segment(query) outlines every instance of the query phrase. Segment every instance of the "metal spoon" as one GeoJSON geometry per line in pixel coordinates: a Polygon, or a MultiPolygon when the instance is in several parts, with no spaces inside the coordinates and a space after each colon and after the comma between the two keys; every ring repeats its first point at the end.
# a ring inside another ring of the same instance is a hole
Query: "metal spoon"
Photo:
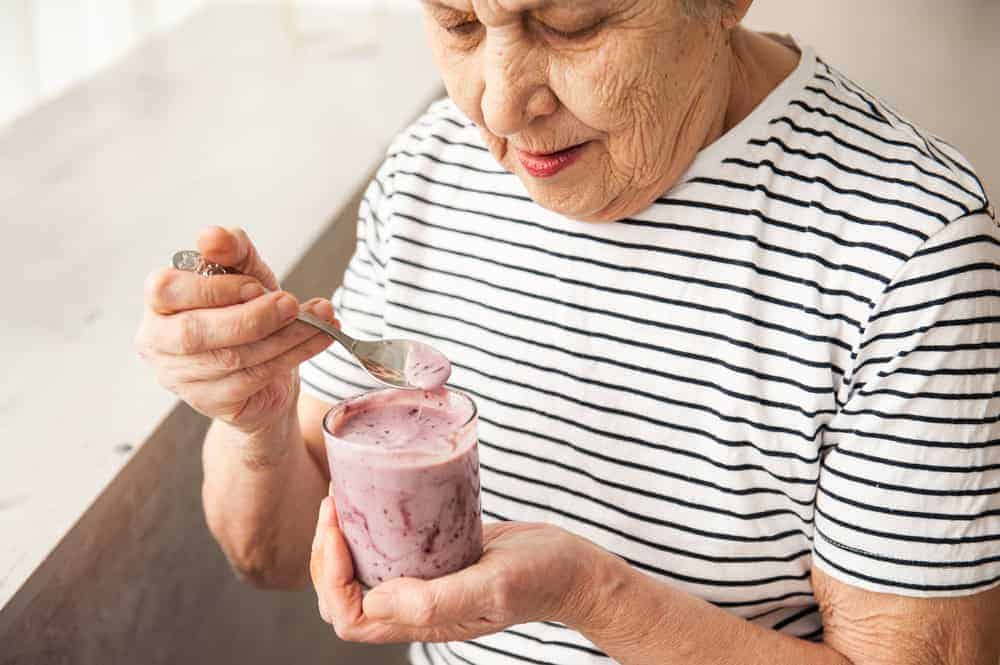
{"type": "MultiPolygon", "coordinates": [[[[371,341],[357,340],[339,330],[330,324],[304,312],[300,312],[295,318],[322,331],[344,346],[370,376],[380,383],[392,387],[411,390],[436,388],[443,384],[450,375],[451,364],[444,355],[429,345],[412,340],[396,339],[371,341]]],[[[172,262],[174,268],[207,276],[226,274],[241,274],[232,267],[207,262],[198,251],[186,250],[174,254],[172,262]]]]}

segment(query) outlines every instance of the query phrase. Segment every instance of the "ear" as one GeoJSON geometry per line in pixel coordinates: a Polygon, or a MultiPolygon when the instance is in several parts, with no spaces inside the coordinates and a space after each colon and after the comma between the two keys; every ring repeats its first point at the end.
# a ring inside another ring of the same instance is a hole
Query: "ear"
{"type": "Polygon", "coordinates": [[[726,2],[721,15],[722,27],[727,30],[732,30],[740,24],[753,3],[753,0],[730,0],[726,2]]]}

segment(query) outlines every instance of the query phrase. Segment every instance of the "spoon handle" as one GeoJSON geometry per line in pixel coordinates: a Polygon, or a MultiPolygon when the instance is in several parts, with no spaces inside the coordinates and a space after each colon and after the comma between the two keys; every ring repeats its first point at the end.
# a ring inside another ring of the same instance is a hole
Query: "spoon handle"
{"type": "MultiPolygon", "coordinates": [[[[223,274],[241,274],[234,268],[206,261],[199,252],[192,250],[176,252],[172,258],[172,264],[174,268],[207,276],[223,274]]],[[[354,354],[357,340],[344,333],[332,325],[306,312],[300,311],[296,319],[318,329],[327,334],[347,348],[350,353],[354,354]]]]}
{"type": "Polygon", "coordinates": [[[357,340],[344,333],[332,325],[306,312],[300,312],[296,318],[299,321],[312,326],[325,333],[344,346],[350,353],[354,354],[357,340]]]}

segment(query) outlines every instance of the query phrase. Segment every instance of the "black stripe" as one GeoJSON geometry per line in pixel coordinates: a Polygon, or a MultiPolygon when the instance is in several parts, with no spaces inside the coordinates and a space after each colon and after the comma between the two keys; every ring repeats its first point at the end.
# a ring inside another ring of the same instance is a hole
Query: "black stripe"
{"type": "Polygon", "coordinates": [[[847,79],[845,77],[818,58],[817,62],[823,66],[829,75],[827,76],[816,72],[813,77],[832,83],[835,87],[843,90],[855,96],[867,106],[872,114],[881,117],[888,125],[888,120],[883,113],[879,110],[868,96],[850,88],[844,80],[837,81],[832,77],[837,76],[841,79],[847,79]]]}
{"type": "Polygon", "coordinates": [[[862,349],[871,344],[884,339],[895,339],[904,338],[918,333],[922,334],[936,328],[942,328],[955,326],[976,325],[981,325],[995,323],[1000,323],[1000,316],[989,316],[985,317],[972,317],[956,319],[948,319],[938,320],[928,325],[919,327],[906,331],[881,333],[862,342],[859,347],[862,349]]]}
{"type": "Polygon", "coordinates": [[[978,342],[974,343],[964,343],[949,345],[932,344],[918,345],[910,349],[903,349],[891,356],[871,356],[853,368],[853,373],[856,377],[863,368],[873,364],[882,364],[918,353],[953,353],[972,350],[984,350],[1000,348],[1000,342],[978,342]]]}
{"type": "Polygon", "coordinates": [[[342,304],[338,309],[340,312],[350,312],[377,319],[378,321],[383,321],[382,315],[355,307],[342,304]]]}
{"type": "MultiPolygon", "coordinates": [[[[706,586],[729,587],[757,586],[781,581],[802,580],[809,576],[808,572],[796,575],[779,575],[755,579],[723,580],[691,576],[630,559],[618,552],[614,552],[637,567],[642,567],[665,577],[682,581],[706,586]]],[[[715,533],[677,524],[675,529],[707,538],[737,542],[774,542],[790,537],[806,537],[802,531],[797,529],[770,535],[754,537],[715,533]]],[[[581,519],[570,514],[555,508],[526,499],[503,493],[483,485],[482,492],[501,498],[517,505],[528,506],[544,511],[561,515],[568,518],[581,519]]]]}
{"type": "Polygon", "coordinates": [[[932,307],[960,300],[987,297],[1000,297],[1000,289],[979,289],[981,290],[968,291],[953,293],[943,297],[918,303],[882,310],[873,315],[870,319],[871,322],[890,316],[901,313],[909,312],[932,307]]]}
{"type": "MultiPolygon", "coordinates": [[[[905,254],[875,243],[847,240],[833,233],[810,226],[803,226],[769,217],[754,209],[744,209],[695,201],[701,207],[755,217],[766,224],[804,234],[813,234],[844,247],[868,249],[901,260],[907,259],[905,254]]],[[[827,206],[817,201],[805,201],[774,192],[760,184],[749,184],[702,176],[693,178],[687,182],[748,191],[757,191],[762,193],[768,198],[798,207],[818,209],[828,214],[838,216],[860,224],[873,222],[827,206]]],[[[847,264],[838,264],[844,269],[877,279],[885,276],[847,264]]],[[[670,204],[670,198],[656,200],[657,204],[670,204]]],[[[677,199],[672,199],[686,206],[690,203],[677,199]]]]}
{"type": "MultiPolygon", "coordinates": [[[[373,389],[373,384],[361,384],[332,373],[317,363],[310,360],[310,365],[331,379],[355,388],[360,391],[367,391],[373,389]]],[[[351,361],[345,359],[335,354],[330,348],[324,350],[324,353],[336,359],[349,366],[356,371],[361,372],[362,370],[351,361]]]]}
{"type": "MultiPolygon", "coordinates": [[[[842,409],[841,414],[854,416],[861,415],[872,415],[882,419],[891,419],[952,425],[975,425],[979,426],[993,424],[1000,422],[1000,414],[983,418],[934,417],[911,413],[890,413],[873,409],[842,409]]],[[[1000,368],[996,368],[999,373],[1000,368]]]]}
{"type": "Polygon", "coordinates": [[[718,384],[691,376],[677,374],[647,366],[642,366],[629,363],[610,357],[582,353],[563,346],[545,343],[538,340],[516,335],[507,330],[502,331],[465,318],[421,308],[414,305],[389,299],[386,304],[429,316],[455,322],[508,339],[517,341],[532,346],[601,364],[613,366],[648,375],[703,387],[716,391],[729,397],[768,407],[796,412],[809,418],[814,418],[821,415],[834,415],[837,409],[820,409],[810,412],[799,405],[765,399],[755,395],[747,394],[728,389],[718,384]]]}
{"type": "MultiPolygon", "coordinates": [[[[668,429],[698,435],[730,448],[750,448],[764,456],[797,460],[806,464],[815,464],[818,460],[818,456],[807,457],[790,451],[772,450],[758,447],[755,443],[747,439],[737,441],[718,437],[708,430],[673,422],[662,420],[643,414],[594,403],[564,394],[558,391],[542,388],[537,385],[489,373],[469,365],[453,362],[452,366],[504,384],[518,386],[528,391],[532,391],[561,399],[599,413],[606,413],[642,421],[668,429]]],[[[779,432],[794,436],[808,442],[813,442],[823,427],[811,436],[793,429],[753,422],[741,417],[730,416],[706,406],[703,410],[725,421],[739,422],[764,431],[779,432]]],[[[573,420],[537,410],[538,415],[546,415],[550,417],[596,433],[611,434],[602,430],[590,428],[577,419],[573,420]]],[[[672,447],[643,441],[640,445],[666,451],[677,451],[672,447]]]]}
{"type": "MultiPolygon", "coordinates": [[[[781,556],[714,556],[680,548],[644,538],[631,532],[622,530],[576,513],[572,513],[547,503],[536,502],[526,498],[503,494],[483,483],[484,490],[521,505],[525,505],[560,515],[575,522],[579,522],[662,552],[668,552],[684,557],[717,563],[743,563],[788,562],[810,554],[808,549],[781,556]]],[[[481,463],[481,468],[496,474],[510,477],[525,483],[546,487],[599,505],[616,513],[645,523],[716,539],[744,542],[768,542],[782,539],[791,535],[799,535],[808,540],[811,536],[802,529],[790,529],[776,535],[751,537],[738,534],[705,531],[684,524],[639,513],[564,486],[506,471],[481,463]]],[[[752,516],[690,504],[695,509],[724,514],[745,520],[753,520],[752,516]]],[[[762,511],[761,516],[766,517],[778,512],[796,515],[790,510],[762,511]]]]}
{"type": "Polygon", "coordinates": [[[911,258],[916,258],[952,249],[970,244],[974,244],[983,242],[995,245],[1000,247],[1000,240],[991,235],[979,234],[974,236],[970,236],[938,245],[923,248],[915,252],[911,258]]]}
{"type": "Polygon", "coordinates": [[[985,557],[973,560],[939,560],[935,561],[904,559],[892,557],[872,552],[846,544],[831,538],[817,527],[816,531],[825,541],[839,549],[864,557],[897,565],[905,566],[931,568],[951,568],[974,567],[992,563],[1000,560],[1000,555],[985,557]]]}
{"type": "Polygon", "coordinates": [[[415,177],[428,183],[438,185],[450,189],[472,193],[515,200],[524,202],[535,205],[534,201],[528,196],[492,190],[479,189],[465,185],[462,185],[432,178],[420,172],[403,170],[396,172],[401,175],[406,175],[415,177]]]}
{"type": "MultiPolygon", "coordinates": [[[[947,184],[980,202],[980,198],[959,183],[925,168],[911,160],[891,158],[880,155],[873,151],[851,143],[829,131],[801,126],[792,119],[786,116],[770,120],[770,124],[785,123],[795,132],[828,139],[845,148],[867,156],[882,163],[909,166],[929,177],[947,184]]],[[[962,211],[966,213],[971,212],[968,205],[960,204],[962,211]]]]}
{"type": "Polygon", "coordinates": [[[899,588],[929,591],[950,591],[971,589],[989,586],[1000,579],[1000,575],[978,582],[958,584],[917,584],[876,577],[845,568],[831,561],[817,550],[815,554],[826,563],[836,569],[848,575],[874,583],[899,588]]]}
{"type": "Polygon", "coordinates": [[[824,631],[824,627],[822,625],[815,630],[803,635],[799,636],[799,639],[815,642],[823,642],[824,631]]]}
{"type": "Polygon", "coordinates": [[[958,208],[964,213],[968,208],[956,200],[927,188],[919,183],[903,179],[890,177],[849,166],[823,153],[815,153],[789,146],[777,137],[771,137],[765,140],[757,139],[749,139],[748,144],[760,147],[765,147],[769,144],[777,145],[784,153],[827,162],[842,172],[869,178],[883,182],[900,185],[909,188],[915,189],[953,205],[958,208]]]}
{"type": "Polygon", "coordinates": [[[545,640],[510,628],[503,631],[504,633],[513,635],[536,642],[540,644],[559,646],[577,650],[597,656],[607,658],[607,655],[602,651],[588,646],[576,644],[568,642],[555,640],[545,640]]]}
{"type": "MultiPolygon", "coordinates": [[[[578,454],[605,462],[613,465],[644,472],[711,489],[722,493],[740,496],[763,494],[775,495],[798,505],[810,507],[815,503],[813,496],[806,500],[798,499],[779,489],[763,487],[753,487],[738,489],[724,486],[693,476],[686,475],[663,468],[649,466],[624,458],[614,457],[590,450],[564,439],[503,423],[480,414],[479,421],[501,429],[550,442],[573,451],[578,454]]],[[[502,447],[494,443],[490,447],[497,450],[562,467],[567,466],[553,460],[539,457],[526,452],[502,447]]]]}
{"type": "Polygon", "coordinates": [[[425,141],[429,139],[433,139],[447,145],[465,147],[481,152],[490,152],[487,148],[483,146],[465,142],[452,140],[433,132],[426,135],[420,135],[411,131],[406,137],[418,141],[425,141]]]}
{"type": "Polygon", "coordinates": [[[962,376],[991,375],[1000,373],[1000,367],[965,368],[928,370],[915,368],[904,368],[896,368],[891,372],[880,371],[877,375],[881,378],[885,378],[897,374],[906,374],[924,376],[962,376]]]}
{"type": "Polygon", "coordinates": [[[505,170],[498,170],[479,168],[463,163],[448,161],[425,152],[418,152],[416,153],[405,150],[400,150],[397,152],[388,154],[386,159],[392,159],[401,155],[412,158],[425,158],[442,165],[453,166],[465,170],[491,175],[497,175],[514,177],[511,173],[505,170]]]}
{"type": "MultiPolygon", "coordinates": [[[[650,351],[683,357],[724,367],[733,372],[794,386],[806,392],[817,394],[832,394],[833,386],[811,386],[782,376],[763,373],[726,362],[718,358],[668,348],[632,339],[628,339],[608,334],[576,328],[520,312],[516,313],[512,311],[487,304],[480,299],[473,299],[453,293],[429,288],[394,278],[390,278],[390,283],[444,298],[463,302],[507,316],[532,322],[593,338],[605,339],[650,351]]],[[[534,296],[535,298],[581,310],[602,314],[640,324],[682,332],[691,332],[690,329],[665,323],[660,323],[616,312],[606,312],[579,305],[571,305],[553,298],[534,296]]],[[[702,336],[716,339],[720,338],[737,346],[743,346],[735,341],[707,331],[696,333],[702,336]]],[[[792,356],[783,356],[779,351],[772,354],[790,360],[798,360],[792,356]]],[[[487,285],[502,291],[510,290],[487,282],[487,285]]],[[[405,261],[430,272],[439,272],[414,263],[405,261]]],[[[476,278],[466,278],[481,283],[485,282],[476,278]]]]}
{"type": "MultiPolygon", "coordinates": [[[[547,233],[566,236],[628,249],[633,249],[719,262],[742,267],[748,266],[757,273],[778,276],[786,281],[798,283],[808,283],[799,278],[771,271],[765,272],[752,263],[723,258],[716,255],[640,243],[634,243],[589,235],[584,233],[552,228],[522,219],[489,213],[481,210],[452,206],[434,201],[409,192],[401,191],[400,194],[433,207],[480,216],[538,229],[547,233]]],[[[664,222],[628,218],[614,223],[621,225],[648,227],[659,229],[674,229],[687,232],[750,242],[763,249],[799,258],[811,260],[832,269],[841,269],[867,276],[884,284],[890,281],[886,277],[857,268],[834,264],[819,255],[797,251],[760,241],[757,237],[749,234],[738,234],[705,227],[695,227],[664,222]]],[[[742,209],[731,209],[706,203],[673,199],[661,199],[656,203],[708,208],[718,211],[738,211],[742,209]]],[[[413,217],[397,213],[397,215],[420,221],[413,217]]]]}
{"type": "Polygon", "coordinates": [[[838,454],[865,460],[871,462],[903,468],[931,471],[935,473],[949,473],[978,474],[996,470],[1000,470],[1000,463],[983,465],[951,466],[924,464],[874,456],[844,448],[838,447],[838,454]]]}
{"type": "MultiPolygon", "coordinates": [[[[829,320],[842,320],[861,332],[862,328],[860,322],[842,313],[826,313],[798,302],[783,299],[757,292],[751,289],[708,279],[668,273],[651,269],[612,263],[578,255],[561,253],[534,245],[496,237],[477,232],[458,229],[430,222],[399,212],[398,217],[407,219],[423,226],[477,238],[502,245],[516,247],[573,262],[596,266],[617,272],[637,274],[738,293],[759,301],[766,302],[829,320]]],[[[481,255],[443,247],[398,234],[394,237],[419,246],[509,269],[555,280],[559,282],[616,294],[705,311],[705,306],[683,300],[673,299],[628,289],[615,288],[590,281],[573,279],[517,264],[504,262],[481,255]]],[[[723,308],[709,308],[706,310],[723,315],[737,316],[733,311],[723,308]]],[[[773,327],[777,324],[747,317],[747,320],[763,327],[773,327]]],[[[797,330],[786,325],[775,328],[787,332],[797,330]]]]}
{"type": "MultiPolygon", "coordinates": [[[[481,399],[488,400],[512,409],[528,412],[546,418],[564,423],[595,434],[604,436],[612,439],[700,460],[718,468],[734,471],[758,470],[782,482],[812,486],[816,484],[816,477],[803,478],[780,476],[762,466],[755,464],[729,464],[720,462],[700,453],[684,448],[678,448],[652,442],[632,436],[591,427],[576,420],[555,415],[530,406],[509,402],[478,392],[467,386],[455,386],[481,399]]],[[[738,447],[752,447],[751,442],[736,442],[720,439],[718,442],[725,446],[738,447]]],[[[718,437],[709,434],[708,438],[714,440],[718,437]]],[[[818,461],[818,454],[812,462],[818,461]]]]}
{"type": "Polygon", "coordinates": [[[988,204],[988,200],[985,187],[979,176],[975,172],[942,148],[938,144],[945,145],[957,154],[961,156],[961,152],[949,144],[938,137],[932,136],[930,140],[924,137],[923,133],[919,133],[923,137],[928,146],[933,146],[950,164],[970,177],[975,181],[980,190],[981,195],[980,199],[984,204],[988,204]]]}
{"type": "MultiPolygon", "coordinates": [[[[434,334],[424,330],[393,324],[396,329],[430,338],[449,342],[455,345],[475,350],[483,354],[519,365],[530,367],[542,372],[563,376],[579,382],[632,394],[670,405],[711,414],[720,420],[728,422],[738,422],[763,431],[783,433],[801,438],[807,441],[812,441],[816,435],[810,435],[793,428],[786,428],[755,421],[723,412],[707,405],[673,398],[620,384],[615,384],[582,377],[551,366],[539,364],[486,350],[487,349],[453,338],[434,334]]],[[[484,376],[563,399],[591,409],[637,419],[670,428],[677,427],[674,424],[649,417],[640,413],[603,406],[575,398],[559,392],[542,388],[535,384],[518,382],[513,379],[490,374],[457,363],[455,366],[469,369],[484,376]]],[[[795,458],[808,463],[816,461],[785,452],[768,451],[751,444],[761,454],[795,458]]]]}
{"type": "Polygon", "coordinates": [[[917,487],[887,483],[880,479],[875,480],[858,476],[841,471],[832,466],[828,458],[824,465],[822,473],[828,472],[853,482],[870,486],[880,490],[898,491],[912,494],[932,496],[975,496],[990,495],[1000,493],[1000,486],[975,489],[954,489],[946,490],[917,487]]]}
{"type": "Polygon", "coordinates": [[[833,517],[820,508],[817,503],[815,510],[822,517],[842,527],[870,535],[895,540],[931,544],[945,544],[950,545],[996,541],[1000,541],[1000,533],[976,536],[969,536],[950,538],[929,537],[887,532],[863,527],[855,523],[848,523],[833,517]]]}
{"type": "Polygon", "coordinates": [[[829,94],[826,90],[812,85],[807,85],[805,90],[822,95],[835,104],[851,110],[878,123],[891,126],[887,120],[866,110],[854,106],[829,94]]]}
{"type": "Polygon", "coordinates": [[[838,106],[841,106],[878,123],[885,125],[892,126],[886,119],[871,112],[848,103],[841,99],[838,99],[822,88],[812,85],[808,85],[804,88],[809,91],[825,97],[838,106]]]}
{"type": "Polygon", "coordinates": [[[995,272],[1000,271],[1000,265],[989,262],[978,262],[976,263],[959,266],[930,274],[912,278],[891,284],[885,289],[886,293],[897,289],[919,284],[924,284],[928,282],[969,272],[981,270],[987,270],[995,272]]]}
{"type": "Polygon", "coordinates": [[[886,440],[906,444],[934,448],[974,449],[991,447],[1000,444],[1000,439],[993,439],[979,442],[935,441],[924,440],[881,433],[869,432],[852,428],[841,428],[827,425],[824,431],[835,433],[848,434],[860,437],[886,440]]]}
{"type": "MultiPolygon", "coordinates": [[[[761,275],[810,287],[824,294],[843,296],[863,303],[871,307],[875,305],[870,299],[845,289],[828,289],[813,281],[761,268],[750,262],[727,259],[705,254],[675,250],[669,248],[621,242],[558,229],[554,229],[532,222],[503,216],[503,221],[509,221],[539,229],[546,232],[563,234],[596,242],[608,243],[627,248],[666,253],[724,263],[749,269],[761,275]]],[[[413,171],[400,171],[408,175],[415,176],[429,183],[452,189],[531,202],[529,197],[474,188],[434,179],[413,171]]],[[[674,225],[663,222],[636,220],[619,220],[617,224],[649,225],[659,228],[677,228],[683,230],[691,230],[690,226],[674,225]]],[[[408,218],[432,226],[429,222],[403,215],[408,218]]],[[[460,233],[470,233],[448,227],[441,227],[460,233]]],[[[569,256],[575,260],[583,260],[577,256],[569,256]]],[[[491,236],[484,236],[488,239],[497,240],[491,236]]],[[[528,246],[532,249],[539,249],[534,246],[528,246]]],[[[613,266],[620,270],[622,266],[613,266]]]]}
{"type": "Polygon", "coordinates": [[[781,601],[796,597],[808,597],[812,599],[813,595],[811,591],[796,591],[794,592],[788,592],[780,595],[747,601],[709,601],[718,607],[723,608],[748,607],[768,603],[781,601]]]}
{"type": "Polygon", "coordinates": [[[1000,514],[1000,508],[987,510],[972,514],[915,511],[870,504],[845,497],[829,490],[824,486],[822,476],[818,485],[819,492],[845,504],[867,511],[898,516],[934,520],[963,521],[970,522],[1000,514]]]}
{"type": "MultiPolygon", "coordinates": [[[[792,249],[763,241],[754,234],[743,234],[707,228],[696,228],[684,225],[671,224],[664,222],[628,219],[617,222],[626,225],[660,227],[666,228],[675,227],[689,232],[749,242],[762,249],[804,260],[815,262],[831,270],[841,270],[863,276],[883,284],[890,283],[888,277],[863,268],[831,261],[821,255],[792,249]]],[[[655,204],[679,206],[725,213],[752,216],[759,219],[764,216],[756,210],[739,208],[706,202],[673,198],[662,198],[656,200],[655,204]]]]}
{"type": "MultiPolygon", "coordinates": [[[[484,650],[503,655],[523,661],[534,663],[538,665],[553,665],[553,664],[524,655],[508,651],[471,640],[461,643],[464,644],[474,646],[484,650]]],[[[446,644],[447,649],[454,654],[454,650],[446,644]]]]}
{"type": "Polygon", "coordinates": [[[446,665],[450,665],[450,661],[442,654],[447,653],[452,657],[459,659],[460,661],[469,665],[475,665],[477,664],[456,653],[448,643],[432,643],[431,645],[436,652],[440,654],[446,665]]]}
{"type": "Polygon", "coordinates": [[[801,619],[818,613],[818,605],[814,604],[806,607],[799,611],[777,622],[771,626],[771,630],[779,631],[784,628],[801,619]]]}
{"type": "MultiPolygon", "coordinates": [[[[857,189],[841,188],[821,176],[808,176],[780,168],[772,161],[767,159],[755,162],[738,158],[727,158],[722,162],[754,169],[765,167],[777,175],[801,182],[824,185],[828,189],[839,194],[856,196],[875,203],[901,207],[936,219],[943,224],[949,223],[949,218],[935,211],[902,200],[880,197],[865,191],[857,189]]],[[[842,211],[830,209],[816,201],[799,201],[797,205],[816,207],[822,211],[844,216],[854,221],[867,225],[889,228],[918,238],[926,241],[929,236],[919,230],[889,221],[857,218],[842,211]]]]}
{"type": "MultiPolygon", "coordinates": [[[[706,331],[676,326],[663,322],[595,307],[591,307],[568,300],[564,300],[508,286],[503,286],[491,281],[468,274],[429,266],[403,258],[396,258],[396,263],[406,265],[425,272],[449,276],[477,283],[499,291],[516,294],[527,298],[601,315],[659,328],[692,331],[699,336],[707,336],[729,341],[733,338],[713,335],[706,331]]],[[[631,295],[662,304],[670,304],[729,317],[767,329],[771,329],[815,342],[821,342],[838,346],[846,350],[851,350],[850,344],[833,337],[808,333],[790,327],[720,308],[646,294],[637,294],[610,287],[595,287],[599,291],[619,292],[623,295],[631,295]]],[[[844,372],[830,362],[808,361],[803,360],[799,363],[830,370],[839,374],[844,372]]],[[[400,239],[448,254],[461,255],[457,250],[444,249],[416,241],[400,235],[400,239]]],[[[530,320],[530,316],[505,311],[503,313],[530,320]]],[[[483,263],[495,263],[491,259],[469,256],[483,263]]],[[[528,274],[539,272],[528,268],[522,268],[518,271],[528,274]]],[[[391,277],[390,283],[408,284],[391,277]]],[[[570,280],[553,276],[558,281],[566,282],[570,280]]],[[[827,392],[831,388],[823,387],[819,392],[827,392]]],[[[793,356],[781,355],[791,360],[793,356]]]]}
{"type": "Polygon", "coordinates": [[[812,106],[800,100],[792,100],[789,105],[798,107],[809,113],[813,113],[835,121],[843,126],[848,127],[868,137],[885,144],[903,148],[907,148],[916,152],[923,157],[934,161],[943,166],[938,160],[919,146],[909,142],[888,138],[850,121],[837,114],[818,107],[812,106]]]}

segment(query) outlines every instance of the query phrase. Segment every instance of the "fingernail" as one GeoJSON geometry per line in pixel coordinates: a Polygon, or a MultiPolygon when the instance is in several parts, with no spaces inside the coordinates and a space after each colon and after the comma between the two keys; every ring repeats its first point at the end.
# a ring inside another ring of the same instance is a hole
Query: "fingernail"
{"type": "Polygon", "coordinates": [[[244,303],[256,298],[265,293],[265,289],[259,284],[251,282],[243,285],[240,289],[240,296],[244,303]]]}
{"type": "Polygon", "coordinates": [[[389,593],[376,591],[372,591],[365,595],[363,602],[363,610],[365,615],[371,619],[380,620],[386,620],[391,618],[394,613],[394,596],[389,593]]]}
{"type": "Polygon", "coordinates": [[[278,312],[282,319],[291,319],[295,317],[298,312],[298,306],[294,298],[284,294],[277,302],[278,312]]]}
{"type": "Polygon", "coordinates": [[[329,321],[333,315],[332,307],[328,301],[320,301],[313,304],[311,308],[314,314],[324,320],[329,321]]]}

